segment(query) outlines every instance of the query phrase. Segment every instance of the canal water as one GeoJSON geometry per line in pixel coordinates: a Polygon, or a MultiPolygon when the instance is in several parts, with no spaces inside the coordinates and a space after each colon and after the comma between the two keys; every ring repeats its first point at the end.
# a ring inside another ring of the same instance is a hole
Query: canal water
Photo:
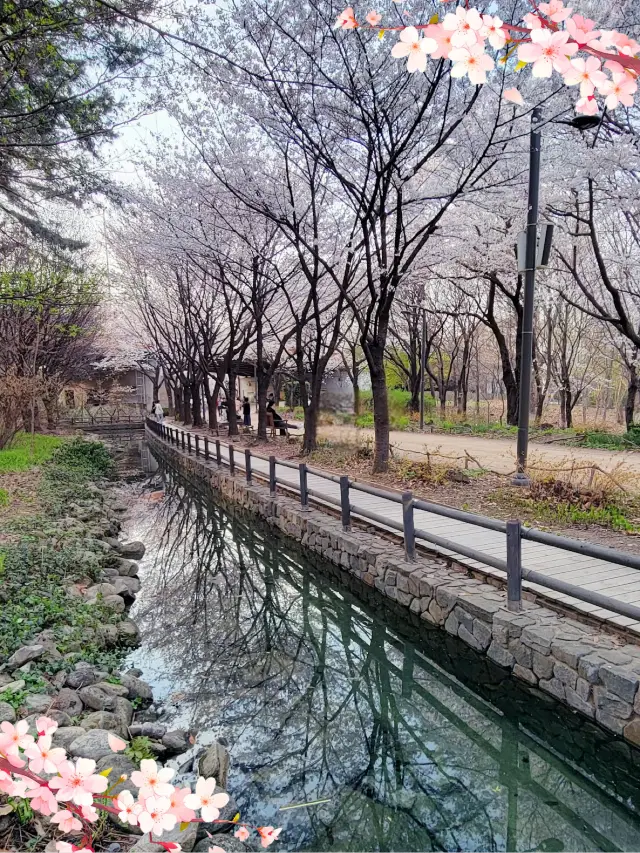
{"type": "Polygon", "coordinates": [[[141,568],[143,587],[133,612],[142,629],[143,645],[131,657],[131,664],[140,667],[167,709],[164,720],[177,727],[194,727],[202,744],[224,737],[231,754],[229,789],[240,805],[243,821],[283,826],[280,850],[525,851],[640,850],[640,754],[555,703],[550,697],[521,685],[445,632],[424,626],[413,627],[405,614],[395,613],[373,590],[342,579],[335,568],[308,556],[260,522],[219,507],[170,469],[160,465],[144,450],[148,475],[134,504],[127,533],[146,542],[148,550],[141,568]]]}

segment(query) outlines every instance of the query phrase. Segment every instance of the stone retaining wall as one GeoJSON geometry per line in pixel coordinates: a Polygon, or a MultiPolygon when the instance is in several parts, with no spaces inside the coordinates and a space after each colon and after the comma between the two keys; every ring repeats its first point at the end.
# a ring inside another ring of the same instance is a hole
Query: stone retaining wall
{"type": "Polygon", "coordinates": [[[531,602],[523,602],[524,611],[515,614],[506,610],[506,592],[447,563],[446,559],[419,555],[414,563],[406,561],[402,547],[364,530],[343,531],[339,520],[319,509],[302,510],[298,501],[281,494],[272,499],[266,485],[247,485],[241,473],[232,478],[226,470],[167,445],[147,430],[148,443],[177,468],[240,507],[258,515],[290,537],[372,587],[432,625],[439,626],[525,682],[545,692],[634,745],[640,746],[640,648],[621,637],[531,602]]]}

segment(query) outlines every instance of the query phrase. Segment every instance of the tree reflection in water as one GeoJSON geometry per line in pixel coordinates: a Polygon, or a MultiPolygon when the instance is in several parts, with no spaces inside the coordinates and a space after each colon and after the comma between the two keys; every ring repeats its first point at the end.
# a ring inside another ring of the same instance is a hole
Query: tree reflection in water
{"type": "Polygon", "coordinates": [[[243,819],[283,826],[282,850],[640,850],[640,788],[632,750],[541,695],[527,690],[453,638],[422,625],[420,634],[368,589],[344,586],[333,567],[304,556],[263,524],[235,517],[210,503],[175,473],[161,467],[168,495],[160,505],[140,501],[135,535],[148,543],[142,590],[135,614],[143,631],[144,645],[132,658],[154,685],[155,695],[166,699],[171,721],[228,741],[233,759],[229,787],[241,806],[243,819]],[[280,811],[281,807],[319,800],[322,804],[280,811]]]}

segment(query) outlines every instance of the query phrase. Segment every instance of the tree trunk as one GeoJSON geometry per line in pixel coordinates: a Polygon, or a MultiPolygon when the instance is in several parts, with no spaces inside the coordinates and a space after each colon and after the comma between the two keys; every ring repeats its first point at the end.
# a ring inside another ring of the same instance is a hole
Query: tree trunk
{"type": "Polygon", "coordinates": [[[229,371],[228,376],[227,409],[229,428],[229,436],[235,435],[239,435],[238,424],[238,420],[236,410],[236,377],[234,372],[229,371]]]}
{"type": "Polygon", "coordinates": [[[183,409],[182,413],[183,419],[183,425],[188,426],[192,424],[191,415],[191,392],[189,386],[185,385],[183,387],[183,409]]]}
{"type": "Polygon", "coordinates": [[[357,418],[361,413],[361,393],[357,378],[353,382],[354,409],[354,414],[357,418]]]}
{"type": "Polygon", "coordinates": [[[168,412],[169,416],[173,416],[175,412],[174,405],[174,398],[173,389],[169,382],[165,382],[167,397],[167,404],[168,412]]]}
{"type": "Polygon", "coordinates": [[[384,347],[370,347],[371,353],[370,366],[374,415],[375,444],[373,470],[374,473],[383,473],[388,470],[389,456],[389,411],[386,380],[384,368],[384,347]]]}
{"type": "Polygon", "coordinates": [[[57,424],[58,416],[57,395],[51,395],[47,394],[42,397],[47,419],[47,428],[50,430],[54,430],[57,424]]]}
{"type": "Polygon", "coordinates": [[[257,391],[258,413],[258,421],[257,436],[260,441],[267,441],[267,423],[266,410],[269,381],[269,375],[262,369],[257,370],[257,391]]]}
{"type": "Polygon", "coordinates": [[[625,407],[625,422],[627,431],[631,430],[634,424],[635,405],[638,392],[640,385],[637,369],[634,364],[630,369],[630,375],[628,385],[625,407]]]}
{"type": "Polygon", "coordinates": [[[193,383],[191,396],[192,406],[192,422],[195,427],[201,427],[202,425],[201,389],[199,383],[193,383]]]}
{"type": "Polygon", "coordinates": [[[317,449],[317,436],[318,420],[320,405],[320,390],[318,387],[318,391],[312,395],[304,412],[304,433],[302,453],[306,455],[317,449]]]}

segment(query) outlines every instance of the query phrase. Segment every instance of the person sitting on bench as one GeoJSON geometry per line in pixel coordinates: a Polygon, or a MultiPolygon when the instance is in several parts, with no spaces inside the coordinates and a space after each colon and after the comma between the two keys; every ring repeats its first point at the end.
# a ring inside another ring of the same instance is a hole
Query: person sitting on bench
{"type": "MultiPolygon", "coordinates": [[[[280,414],[275,410],[275,400],[273,394],[270,394],[268,400],[266,411],[267,413],[272,415],[274,427],[276,427],[280,424],[286,424],[280,414]]],[[[285,426],[280,426],[280,435],[286,436],[287,432],[285,426]]]]}

